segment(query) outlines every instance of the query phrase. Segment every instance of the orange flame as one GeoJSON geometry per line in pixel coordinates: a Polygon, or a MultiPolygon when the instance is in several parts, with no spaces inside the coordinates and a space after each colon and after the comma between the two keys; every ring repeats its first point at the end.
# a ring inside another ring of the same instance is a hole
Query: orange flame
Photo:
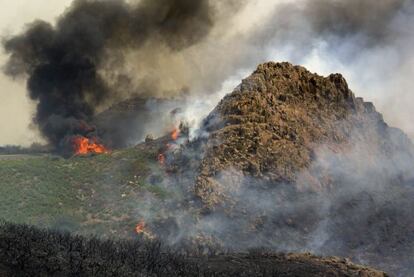
{"type": "Polygon", "coordinates": [[[180,132],[179,128],[175,128],[172,132],[171,134],[171,138],[174,140],[177,140],[180,134],[180,132]]]}
{"type": "Polygon", "coordinates": [[[158,161],[160,165],[164,165],[165,163],[165,155],[161,153],[161,154],[158,155],[158,161]]]}
{"type": "MultiPolygon", "coordinates": [[[[171,139],[175,141],[176,140],[177,140],[180,134],[180,129],[178,128],[174,128],[174,129],[171,133],[171,139]]],[[[157,157],[157,159],[160,165],[165,165],[166,159],[166,155],[163,153],[159,153],[157,157]]],[[[165,146],[166,149],[163,150],[167,151],[170,150],[173,146],[173,144],[167,143],[165,146]]]]}
{"type": "Polygon", "coordinates": [[[137,234],[143,234],[145,231],[145,221],[142,220],[136,225],[135,230],[137,234]]]}
{"type": "Polygon", "coordinates": [[[78,136],[73,139],[73,146],[75,155],[85,155],[89,153],[93,153],[98,154],[107,153],[108,151],[105,147],[105,146],[99,143],[98,143],[96,138],[91,139],[85,138],[87,137],[78,136]]]}

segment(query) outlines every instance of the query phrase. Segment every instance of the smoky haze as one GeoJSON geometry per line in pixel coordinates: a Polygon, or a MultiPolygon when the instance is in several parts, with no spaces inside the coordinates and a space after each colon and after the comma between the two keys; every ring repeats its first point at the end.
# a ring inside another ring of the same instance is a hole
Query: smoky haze
{"type": "MultiPolygon", "coordinates": [[[[406,131],[411,137],[414,132],[414,127],[409,120],[411,107],[413,83],[410,77],[414,70],[414,60],[411,47],[414,37],[413,24],[414,2],[401,0],[373,1],[328,1],[324,0],[314,1],[305,0],[301,1],[248,1],[235,12],[233,16],[226,20],[219,20],[207,38],[195,47],[186,49],[180,53],[180,57],[174,57],[174,63],[187,78],[183,78],[176,73],[167,72],[163,75],[174,76],[174,80],[180,80],[182,86],[188,86],[189,90],[196,100],[202,98],[206,100],[216,99],[202,111],[190,112],[190,119],[206,116],[229,90],[222,90],[231,83],[234,88],[242,77],[250,73],[259,63],[271,60],[278,61],[284,60],[303,65],[313,71],[327,75],[333,72],[342,72],[357,95],[373,102],[384,115],[387,122],[406,131]]],[[[194,109],[190,105],[184,105],[190,111],[194,109]]],[[[222,13],[233,14],[225,9],[222,13]]]]}
{"type": "Polygon", "coordinates": [[[4,72],[12,77],[27,76],[27,85],[30,98],[38,102],[36,114],[34,120],[42,133],[54,146],[59,146],[69,135],[87,135],[95,130],[93,126],[89,126],[89,122],[99,106],[117,97],[99,71],[107,64],[111,63],[110,68],[116,71],[116,64],[122,63],[123,58],[122,51],[129,49],[138,49],[147,43],[154,41],[173,51],[178,51],[196,43],[206,36],[213,23],[213,12],[207,1],[188,1],[184,0],[168,1],[142,1],[136,4],[129,4],[123,1],[86,1],[81,0],[73,2],[70,8],[62,15],[55,26],[42,21],[33,22],[23,34],[4,40],[4,48],[10,56],[4,72]]]}
{"type": "MultiPolygon", "coordinates": [[[[181,103],[187,119],[201,118],[208,113],[225,93],[240,82],[240,76],[252,71],[258,63],[270,60],[288,60],[324,74],[335,72],[343,72],[358,96],[362,96],[372,101],[385,116],[385,120],[409,133],[414,134],[412,119],[414,59],[414,0],[312,0],[290,1],[237,1],[145,0],[140,2],[108,1],[76,1],[59,19],[56,26],[40,21],[30,24],[25,33],[4,40],[4,48],[10,56],[4,71],[11,77],[27,77],[30,98],[38,102],[35,122],[45,137],[57,147],[73,134],[88,134],[96,132],[90,122],[95,114],[111,104],[136,94],[146,98],[158,97],[166,99],[186,93],[181,103]],[[256,10],[259,6],[260,12],[257,17],[256,10]]],[[[237,192],[242,206],[253,215],[269,211],[279,218],[277,233],[271,222],[258,237],[239,240],[235,234],[250,224],[241,217],[231,220],[220,214],[213,214],[196,223],[188,219],[187,210],[175,210],[180,232],[191,232],[171,237],[175,241],[200,229],[227,242],[226,246],[246,248],[258,246],[268,246],[278,250],[291,251],[311,250],[321,254],[346,255],[351,252],[363,262],[370,259],[364,254],[368,246],[384,252],[382,238],[387,235],[391,246],[400,241],[407,246],[395,255],[387,253],[393,260],[388,266],[403,258],[412,257],[412,222],[410,222],[412,207],[412,160],[407,158],[404,151],[393,152],[397,167],[389,164],[389,157],[374,155],[374,165],[366,165],[370,141],[353,143],[353,148],[345,155],[330,152],[321,146],[310,169],[317,171],[321,168],[332,173],[334,180],[342,185],[340,190],[295,198],[290,196],[289,188],[259,191],[244,190],[237,192]],[[312,227],[302,241],[291,225],[284,223],[293,215],[305,226],[309,220],[312,227]],[[402,177],[407,189],[390,185],[391,181],[402,177]],[[275,203],[274,197],[279,195],[281,200],[275,203]],[[247,245],[236,245],[242,240],[247,245]],[[272,233],[276,238],[269,242],[272,233]],[[374,244],[369,244],[372,238],[376,240],[374,244]]],[[[150,132],[160,127],[165,119],[153,116],[124,128],[128,134],[132,128],[142,128],[150,132]]],[[[230,169],[219,176],[227,184],[238,176],[230,169]]],[[[165,104],[166,114],[162,109],[156,113],[168,115],[175,105],[165,104]]],[[[148,210],[162,204],[148,198],[148,210]]],[[[141,215],[149,221],[155,217],[149,211],[147,216],[141,215]]],[[[246,183],[261,182],[247,178],[246,183]]],[[[189,192],[185,186],[183,197],[189,192]]],[[[172,186],[166,181],[166,187],[172,186]]]]}
{"type": "Polygon", "coordinates": [[[277,50],[269,50],[269,46],[265,52],[273,52],[271,56],[284,58],[306,66],[313,70],[326,74],[333,71],[343,73],[348,80],[358,96],[362,96],[374,103],[384,115],[387,122],[403,129],[411,135],[413,131],[413,125],[408,121],[412,100],[413,81],[409,81],[413,72],[414,62],[411,46],[413,42],[414,32],[412,28],[414,9],[414,1],[409,0],[357,1],[300,1],[280,5],[268,20],[280,28],[265,27],[263,32],[257,38],[258,40],[272,38],[273,43],[271,47],[277,50]]]}
{"type": "MultiPolygon", "coordinates": [[[[414,4],[411,0],[351,1],[336,0],[267,1],[246,0],[242,1],[114,1],[76,1],[60,17],[56,26],[40,21],[32,23],[21,35],[7,38],[3,44],[10,58],[4,70],[8,75],[28,77],[29,98],[38,102],[35,123],[43,134],[53,145],[58,146],[65,137],[74,133],[91,133],[94,126],[84,129],[94,115],[112,104],[137,95],[145,99],[155,97],[165,99],[185,95],[182,106],[189,118],[199,122],[214,106],[227,91],[221,88],[236,86],[241,77],[255,68],[258,63],[270,60],[287,60],[323,74],[342,72],[358,95],[374,102],[390,123],[405,130],[410,134],[414,133],[409,114],[411,109],[413,83],[409,80],[413,72],[414,59],[412,55],[414,4]],[[196,101],[207,103],[202,108],[190,106],[196,101]]],[[[122,128],[141,130],[158,135],[166,121],[153,116],[150,124],[145,120],[138,119],[122,128]]],[[[145,136],[144,132],[138,131],[133,136],[123,135],[128,141],[137,142],[145,136]]]]}

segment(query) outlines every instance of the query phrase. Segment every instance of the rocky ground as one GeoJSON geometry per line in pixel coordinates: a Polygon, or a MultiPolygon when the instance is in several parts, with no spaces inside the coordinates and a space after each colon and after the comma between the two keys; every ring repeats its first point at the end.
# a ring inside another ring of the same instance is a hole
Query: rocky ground
{"type": "Polygon", "coordinates": [[[221,101],[205,120],[203,127],[205,136],[189,144],[172,159],[171,166],[177,170],[177,175],[189,176],[200,212],[199,232],[219,244],[229,247],[270,246],[283,251],[290,250],[298,251],[309,250],[326,255],[342,255],[401,274],[410,274],[414,247],[414,222],[409,215],[414,206],[409,202],[413,195],[414,148],[410,139],[400,130],[388,126],[372,104],[355,97],[340,73],[323,77],[288,63],[267,63],[258,66],[257,70],[221,101]],[[210,224],[222,226],[205,231],[210,224]]]}
{"type": "Polygon", "coordinates": [[[336,152],[345,152],[355,144],[363,142],[370,147],[369,151],[373,156],[379,153],[391,156],[396,149],[403,149],[413,155],[413,147],[410,141],[401,131],[388,127],[371,102],[364,102],[362,98],[356,98],[341,75],[336,73],[325,78],[311,73],[304,68],[286,63],[268,63],[260,65],[254,73],[243,81],[237,89],[223,99],[205,121],[204,127],[210,134],[206,144],[195,188],[196,193],[207,207],[212,207],[222,204],[226,195],[226,191],[232,189],[228,183],[222,184],[210,178],[229,168],[273,184],[286,183],[294,185],[299,189],[307,185],[312,190],[320,190],[335,186],[329,176],[314,176],[310,169],[318,147],[322,145],[336,152]],[[300,173],[301,180],[297,180],[300,173]]]}

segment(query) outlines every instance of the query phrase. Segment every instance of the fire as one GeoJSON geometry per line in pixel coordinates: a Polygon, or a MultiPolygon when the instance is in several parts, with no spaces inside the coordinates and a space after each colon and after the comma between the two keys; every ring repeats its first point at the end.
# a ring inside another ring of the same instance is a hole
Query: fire
{"type": "Polygon", "coordinates": [[[176,128],[172,131],[171,136],[171,137],[173,140],[177,140],[180,134],[180,129],[178,128],[176,128]]]}
{"type": "MultiPolygon", "coordinates": [[[[175,146],[175,143],[166,143],[164,148],[163,148],[162,152],[158,154],[157,159],[160,165],[164,166],[166,162],[166,158],[167,152],[168,151],[172,150],[175,146]]],[[[174,128],[174,129],[170,134],[171,139],[174,141],[175,141],[179,138],[180,134],[180,128],[174,128]]]]}
{"type": "Polygon", "coordinates": [[[145,233],[145,221],[142,220],[136,225],[135,230],[137,234],[141,234],[145,233]]]}
{"type": "Polygon", "coordinates": [[[161,153],[161,154],[158,155],[158,161],[160,165],[164,165],[165,163],[165,155],[161,153]]]}
{"type": "Polygon", "coordinates": [[[73,147],[75,155],[85,155],[89,153],[93,153],[98,154],[107,153],[108,151],[105,147],[105,146],[99,143],[98,143],[96,138],[90,139],[82,136],[78,136],[73,139],[73,147]]]}

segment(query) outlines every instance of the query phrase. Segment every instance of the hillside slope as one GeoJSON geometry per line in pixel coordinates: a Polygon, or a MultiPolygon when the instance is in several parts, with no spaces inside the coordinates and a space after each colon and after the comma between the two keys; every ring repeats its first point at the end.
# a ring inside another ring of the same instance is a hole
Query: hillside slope
{"type": "Polygon", "coordinates": [[[377,266],[395,274],[407,276],[413,273],[414,235],[414,221],[410,215],[414,205],[411,200],[414,196],[414,148],[410,139],[400,130],[388,126],[372,104],[355,97],[342,76],[337,74],[324,77],[311,73],[304,68],[286,63],[267,63],[258,66],[257,70],[221,101],[205,120],[202,128],[204,136],[190,144],[183,152],[184,158],[177,160],[176,168],[182,168],[181,175],[193,177],[194,193],[199,201],[196,206],[200,208],[199,232],[210,241],[228,247],[243,248],[260,245],[283,251],[310,251],[323,255],[336,255],[350,257],[356,261],[377,266]]]}
{"type": "MultiPolygon", "coordinates": [[[[183,123],[176,137],[168,134],[157,139],[149,139],[133,148],[111,151],[107,154],[75,157],[65,159],[51,155],[39,156],[28,155],[0,157],[0,217],[12,222],[27,223],[83,234],[92,234],[109,238],[137,238],[158,239],[171,246],[199,247],[201,252],[207,249],[229,249],[237,253],[263,247],[275,252],[311,252],[318,255],[348,257],[359,263],[367,264],[397,275],[408,276],[414,272],[414,221],[411,215],[414,208],[414,155],[412,143],[402,131],[388,126],[372,104],[354,96],[343,77],[337,74],[324,77],[311,73],[302,67],[284,63],[268,63],[261,65],[232,92],[223,99],[204,121],[198,137],[190,141],[188,127],[183,123]]],[[[103,123],[117,115],[116,109],[112,109],[108,114],[102,113],[103,123]]],[[[133,112],[144,105],[141,100],[136,101],[133,112]]],[[[121,117],[130,117],[126,109],[122,109],[121,117]]]]}
{"type": "Polygon", "coordinates": [[[0,156],[0,219],[18,223],[24,223],[84,234],[109,237],[135,238],[137,235],[134,230],[137,223],[142,219],[137,211],[145,208],[149,204],[144,201],[151,198],[162,200],[167,197],[172,198],[172,192],[158,183],[163,179],[163,173],[159,168],[155,152],[132,149],[117,150],[101,155],[77,156],[67,159],[52,155],[12,155],[0,156]]]}
{"type": "Polygon", "coordinates": [[[311,73],[304,68],[286,63],[267,63],[259,66],[253,74],[244,80],[236,90],[224,98],[205,120],[204,128],[210,134],[201,164],[196,185],[196,193],[206,205],[211,207],[221,203],[226,196],[226,190],[232,189],[228,183],[222,185],[212,177],[229,168],[260,179],[272,184],[283,183],[293,184],[299,189],[321,190],[337,185],[327,176],[316,176],[310,169],[312,163],[316,158],[317,148],[321,146],[342,154],[358,144],[364,144],[367,163],[376,161],[369,158],[381,155],[390,158],[405,151],[407,158],[414,161],[414,149],[410,140],[400,130],[388,127],[372,104],[355,97],[343,77],[339,73],[324,77],[311,73]]]}
{"type": "Polygon", "coordinates": [[[0,273],[9,276],[167,276],[293,276],[352,276],[383,277],[387,276],[385,273],[353,264],[345,259],[333,258],[321,258],[306,254],[287,255],[279,254],[254,253],[246,254],[219,254],[201,255],[193,253],[188,248],[185,254],[180,254],[162,246],[156,241],[151,242],[139,240],[135,241],[103,241],[36,229],[25,226],[0,223],[0,273]]]}

